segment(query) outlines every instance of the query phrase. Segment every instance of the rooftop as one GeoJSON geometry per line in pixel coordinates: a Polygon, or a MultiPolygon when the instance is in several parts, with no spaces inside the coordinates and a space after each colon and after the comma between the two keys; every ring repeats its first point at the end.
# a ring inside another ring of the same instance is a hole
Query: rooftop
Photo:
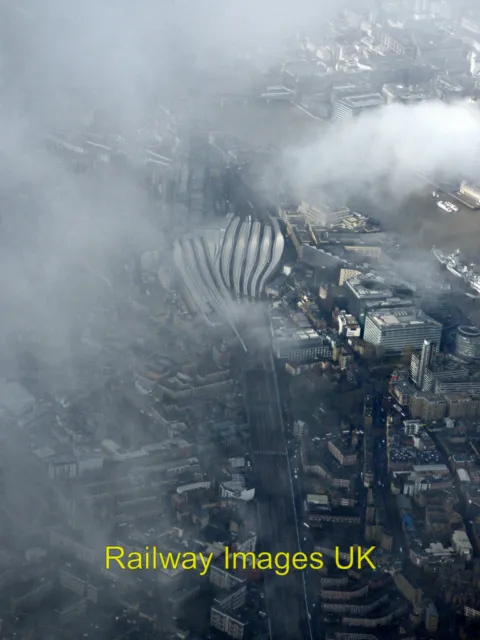
{"type": "Polygon", "coordinates": [[[398,84],[387,84],[382,88],[391,95],[403,101],[413,101],[429,99],[435,99],[437,96],[437,92],[432,88],[428,86],[409,86],[398,84]]]}
{"type": "Polygon", "coordinates": [[[378,93],[369,93],[360,95],[348,96],[341,98],[338,102],[352,109],[358,109],[369,108],[384,105],[385,101],[382,95],[378,93]]]}
{"type": "Polygon", "coordinates": [[[306,344],[310,342],[320,342],[324,343],[329,342],[328,337],[324,334],[310,327],[300,327],[296,325],[287,318],[280,316],[273,316],[271,319],[271,326],[272,336],[274,340],[285,340],[297,342],[302,342],[306,344]]]}
{"type": "Polygon", "coordinates": [[[387,286],[382,278],[379,277],[374,274],[367,274],[351,278],[347,281],[346,285],[358,299],[379,299],[388,298],[393,295],[392,289],[387,286]]]}
{"type": "Polygon", "coordinates": [[[392,308],[384,311],[376,310],[369,313],[368,316],[380,329],[391,328],[398,328],[415,325],[428,325],[437,326],[441,328],[441,324],[426,314],[420,309],[416,307],[405,307],[403,308],[392,308]]]}

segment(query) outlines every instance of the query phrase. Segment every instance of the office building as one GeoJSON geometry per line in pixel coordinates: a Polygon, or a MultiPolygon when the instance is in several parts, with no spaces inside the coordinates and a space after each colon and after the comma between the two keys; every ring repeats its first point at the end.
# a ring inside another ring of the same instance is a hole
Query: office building
{"type": "Polygon", "coordinates": [[[382,95],[378,93],[369,93],[360,95],[348,96],[336,100],[333,105],[332,116],[332,120],[350,120],[362,114],[373,110],[385,105],[385,101],[382,95]]]}
{"type": "Polygon", "coordinates": [[[273,353],[276,358],[295,362],[325,358],[331,359],[333,352],[333,346],[331,340],[324,334],[312,328],[304,328],[288,325],[283,319],[277,318],[272,318],[272,323],[271,328],[273,353]]]}
{"type": "Polygon", "coordinates": [[[366,315],[364,333],[364,340],[382,349],[389,354],[400,354],[409,349],[417,350],[422,348],[424,341],[427,340],[435,344],[440,344],[442,325],[428,316],[417,307],[406,307],[372,311],[366,315]]]}
{"type": "Polygon", "coordinates": [[[458,356],[467,359],[476,359],[480,358],[480,329],[473,326],[459,326],[457,331],[456,340],[456,352],[458,356]]]}
{"type": "Polygon", "coordinates": [[[370,274],[349,277],[345,282],[345,287],[348,298],[348,311],[359,320],[362,327],[364,323],[364,314],[369,302],[379,305],[385,301],[393,297],[393,289],[387,285],[383,279],[375,274],[370,274]]]}

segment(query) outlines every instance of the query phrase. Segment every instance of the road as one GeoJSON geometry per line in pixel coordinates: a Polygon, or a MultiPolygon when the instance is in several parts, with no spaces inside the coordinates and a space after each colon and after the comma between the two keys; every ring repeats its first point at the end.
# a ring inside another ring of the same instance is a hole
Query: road
{"type": "MultiPolygon", "coordinates": [[[[265,545],[265,550],[272,554],[283,553],[293,554],[300,551],[298,524],[283,424],[279,402],[276,378],[271,353],[266,350],[245,373],[245,397],[251,433],[251,456],[256,478],[256,489],[260,530],[260,536],[265,545]]],[[[266,606],[270,621],[271,635],[274,639],[313,638],[308,611],[304,575],[298,571],[291,571],[285,576],[279,576],[272,572],[266,573],[265,580],[266,606]]]]}

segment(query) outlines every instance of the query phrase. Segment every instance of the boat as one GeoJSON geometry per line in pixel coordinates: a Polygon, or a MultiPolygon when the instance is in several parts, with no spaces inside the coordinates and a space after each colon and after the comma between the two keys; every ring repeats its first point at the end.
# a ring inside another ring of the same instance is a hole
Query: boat
{"type": "Polygon", "coordinates": [[[480,276],[476,274],[474,276],[473,274],[469,276],[468,275],[467,280],[468,284],[478,293],[480,293],[480,276]]]}
{"type": "Polygon", "coordinates": [[[446,263],[447,270],[455,276],[461,279],[464,275],[459,264],[456,260],[448,260],[447,265],[446,263]]]}
{"type": "Polygon", "coordinates": [[[444,203],[451,211],[452,212],[457,212],[459,211],[459,207],[453,203],[449,201],[445,201],[444,203]]]}
{"type": "Polygon", "coordinates": [[[455,205],[447,201],[443,201],[439,200],[436,204],[440,208],[448,213],[451,213],[455,211],[455,205]]]}
{"type": "Polygon", "coordinates": [[[477,264],[473,263],[467,264],[460,259],[460,250],[458,249],[451,254],[446,255],[434,246],[432,248],[432,252],[441,265],[446,267],[449,272],[457,278],[462,280],[467,287],[474,290],[475,294],[464,290],[465,295],[471,298],[480,298],[480,272],[477,268],[477,264]]]}
{"type": "Polygon", "coordinates": [[[432,197],[437,198],[439,197],[439,193],[435,191],[432,191],[432,197]]]}
{"type": "Polygon", "coordinates": [[[435,257],[440,263],[440,264],[445,266],[447,264],[448,260],[448,256],[446,256],[438,249],[434,246],[433,248],[432,246],[432,252],[435,257]]]}

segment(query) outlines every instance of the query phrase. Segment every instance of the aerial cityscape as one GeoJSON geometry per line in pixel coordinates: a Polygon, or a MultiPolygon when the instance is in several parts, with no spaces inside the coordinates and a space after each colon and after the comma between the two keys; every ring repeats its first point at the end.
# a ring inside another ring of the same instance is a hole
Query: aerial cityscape
{"type": "Polygon", "coordinates": [[[0,3],[0,162],[1,363],[0,382],[0,638],[6,640],[445,640],[480,639],[480,9],[474,0],[143,0],[139,3],[114,0],[18,0],[0,3]]]}

